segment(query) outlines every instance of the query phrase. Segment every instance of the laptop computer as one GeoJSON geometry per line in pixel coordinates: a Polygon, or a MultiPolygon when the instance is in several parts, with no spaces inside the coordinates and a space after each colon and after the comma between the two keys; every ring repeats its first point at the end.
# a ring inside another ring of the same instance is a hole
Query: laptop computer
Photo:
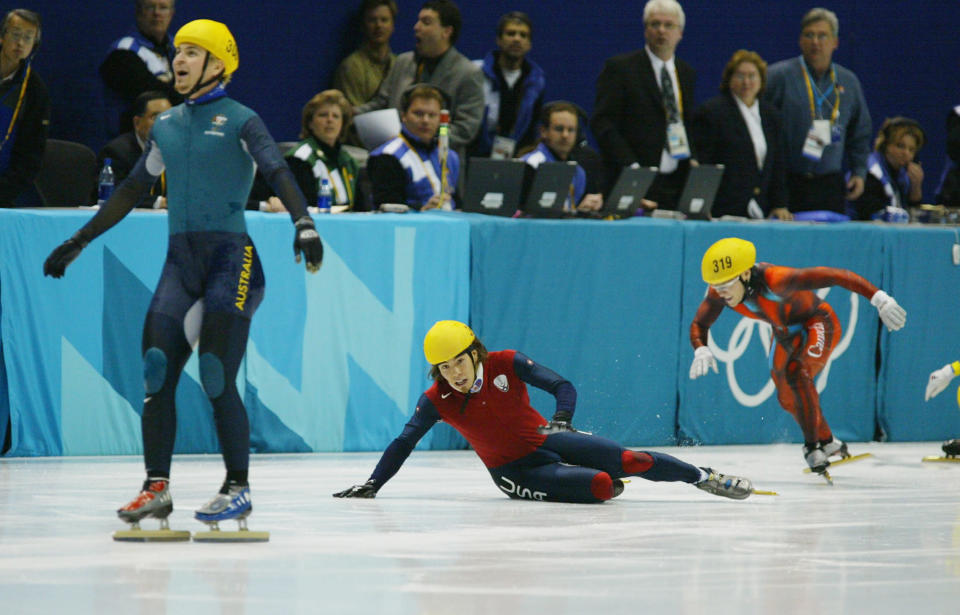
{"type": "Polygon", "coordinates": [[[724,165],[716,165],[703,164],[690,167],[685,186],[678,202],[677,210],[685,215],[688,219],[711,220],[710,212],[723,175],[724,165]]]}
{"type": "Polygon", "coordinates": [[[520,206],[525,174],[528,167],[525,162],[518,160],[471,157],[468,164],[462,207],[462,211],[512,217],[520,206]]]}
{"type": "Polygon", "coordinates": [[[523,211],[530,216],[537,217],[559,218],[572,215],[575,210],[575,204],[572,204],[572,209],[568,211],[564,206],[565,201],[571,196],[571,188],[577,163],[570,161],[568,162],[544,162],[537,167],[524,200],[523,211]]]}
{"type": "Polygon", "coordinates": [[[658,167],[625,167],[621,172],[617,181],[610,193],[604,200],[603,207],[597,212],[600,217],[614,216],[621,218],[631,218],[641,206],[641,201],[652,184],[658,171],[658,167]]]}

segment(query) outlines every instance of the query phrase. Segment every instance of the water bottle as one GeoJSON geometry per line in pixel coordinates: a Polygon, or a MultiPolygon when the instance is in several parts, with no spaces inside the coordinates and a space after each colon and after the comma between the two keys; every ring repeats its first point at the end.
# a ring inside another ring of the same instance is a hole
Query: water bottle
{"type": "Polygon", "coordinates": [[[105,158],[103,166],[99,176],[98,187],[98,200],[97,205],[101,207],[114,191],[114,183],[115,177],[112,168],[112,158],[105,158]]]}
{"type": "Polygon", "coordinates": [[[331,186],[328,179],[324,178],[321,182],[320,188],[318,193],[317,204],[318,213],[323,214],[331,213],[331,208],[333,196],[331,186]]]}

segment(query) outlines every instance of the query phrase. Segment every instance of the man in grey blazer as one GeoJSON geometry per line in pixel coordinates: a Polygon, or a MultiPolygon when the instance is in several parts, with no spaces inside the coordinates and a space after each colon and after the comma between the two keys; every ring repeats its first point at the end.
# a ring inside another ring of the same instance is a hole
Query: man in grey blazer
{"type": "Polygon", "coordinates": [[[428,83],[439,88],[449,97],[451,117],[449,132],[451,147],[463,157],[465,147],[478,133],[484,109],[483,80],[482,71],[454,47],[461,28],[462,20],[458,6],[449,0],[429,0],[422,5],[415,28],[415,50],[400,54],[371,101],[356,108],[356,114],[391,107],[399,109],[403,93],[414,83],[428,83]]]}

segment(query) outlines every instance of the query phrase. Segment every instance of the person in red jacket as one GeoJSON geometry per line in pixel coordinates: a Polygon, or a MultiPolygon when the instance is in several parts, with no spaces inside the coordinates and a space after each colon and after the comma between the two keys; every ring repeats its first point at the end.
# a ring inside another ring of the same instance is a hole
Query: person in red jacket
{"type": "Polygon", "coordinates": [[[713,494],[741,500],[754,493],[751,482],[744,478],[723,475],[709,468],[699,468],[664,453],[629,450],[608,439],[572,429],[571,424],[576,402],[576,388],[567,380],[515,350],[488,352],[468,325],[454,320],[437,321],[424,338],[424,352],[435,382],[419,399],[413,416],[399,436],[387,447],[368,481],[332,495],[339,497],[372,498],[398,470],[421,438],[437,421],[446,421],[467,439],[487,468],[498,488],[512,498],[560,502],[594,503],[606,501],[622,493],[624,476],[637,476],[653,481],[685,481],[713,494]],[[530,405],[527,384],[552,393],[558,405],[551,421],[547,421],[530,405]]]}
{"type": "Polygon", "coordinates": [[[849,455],[846,444],[835,437],[822,413],[814,379],[827,363],[842,334],[841,326],[832,307],[812,291],[819,288],[839,286],[868,298],[877,309],[882,322],[890,331],[899,330],[906,323],[906,312],[894,299],[864,278],[849,270],[825,267],[799,269],[756,262],[756,248],[751,242],[738,238],[724,238],[715,243],[705,252],[701,266],[702,277],[709,286],[707,295],[699,307],[690,328],[690,339],[696,353],[689,374],[692,380],[712,370],[718,372],[716,360],[708,345],[708,330],[727,306],[744,316],[765,321],[771,325],[776,343],[773,351],[771,375],[776,387],[780,406],[793,415],[803,432],[805,460],[813,471],[823,473],[830,464],[829,457],[849,455]]]}

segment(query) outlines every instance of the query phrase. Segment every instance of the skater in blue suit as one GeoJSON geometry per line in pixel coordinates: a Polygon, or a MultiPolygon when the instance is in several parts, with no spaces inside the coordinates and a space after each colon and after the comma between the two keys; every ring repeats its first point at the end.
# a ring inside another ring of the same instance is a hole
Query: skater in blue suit
{"type": "Polygon", "coordinates": [[[248,417],[234,382],[246,347],[251,319],[263,297],[264,277],[257,251],[246,231],[244,208],[257,167],[290,212],[295,225],[294,251],[297,262],[304,257],[308,271],[316,272],[322,263],[323,247],[303,195],[258,114],[226,96],[225,87],[239,63],[236,41],[223,23],[202,19],[185,24],[174,37],[176,53],[173,65],[176,90],[185,97],[185,102],[159,115],[146,148],[132,172],[90,221],[49,255],[44,265],[44,274],[59,278],[87,244],[119,222],[130,211],[163,171],[167,170],[169,239],[166,261],[146,317],[142,342],[145,390],[142,431],[147,477],[139,494],[117,512],[122,520],[135,525],[146,516],[161,519],[162,529],[173,507],[169,486],[176,427],[175,394],[180,374],[193,349],[183,326],[189,309],[203,310],[199,332],[199,366],[202,385],[213,406],[216,429],[226,468],[226,479],[216,496],[195,512],[196,519],[209,523],[230,519],[240,520],[242,529],[252,508],[248,478],[250,433],[248,417]]]}

